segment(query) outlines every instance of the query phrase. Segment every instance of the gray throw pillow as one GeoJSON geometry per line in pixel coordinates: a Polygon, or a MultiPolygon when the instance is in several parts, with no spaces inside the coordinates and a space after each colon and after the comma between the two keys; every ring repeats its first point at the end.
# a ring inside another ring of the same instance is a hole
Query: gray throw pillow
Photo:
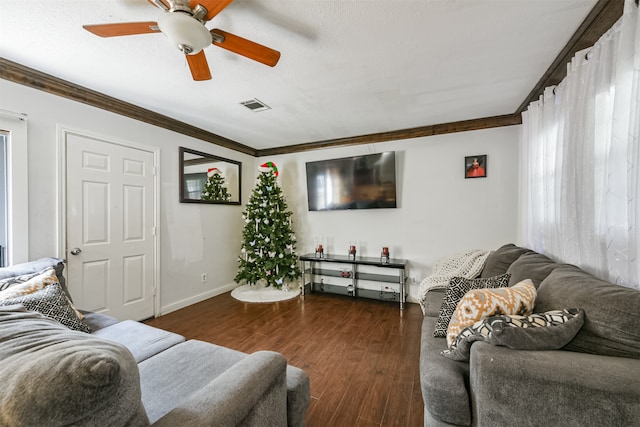
{"type": "Polygon", "coordinates": [[[445,350],[441,354],[446,357],[454,360],[465,361],[469,360],[472,342],[483,341],[496,346],[504,346],[511,349],[520,350],[555,350],[565,347],[576,335],[584,324],[584,311],[577,309],[566,309],[564,310],[554,310],[543,313],[536,313],[529,316],[505,315],[486,318],[464,329],[455,339],[449,349],[445,350]]]}
{"type": "Polygon", "coordinates": [[[489,278],[468,279],[463,277],[453,277],[450,281],[441,305],[440,311],[433,335],[435,337],[446,337],[449,324],[452,316],[456,309],[457,305],[464,295],[470,290],[475,289],[508,287],[510,274],[506,273],[501,275],[489,278]]]}

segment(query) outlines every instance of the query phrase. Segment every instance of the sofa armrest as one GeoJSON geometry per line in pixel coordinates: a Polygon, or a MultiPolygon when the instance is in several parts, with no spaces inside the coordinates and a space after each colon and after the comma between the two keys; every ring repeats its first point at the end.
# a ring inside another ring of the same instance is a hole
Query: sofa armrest
{"type": "Polygon", "coordinates": [[[250,426],[287,426],[286,359],[279,353],[267,351],[258,351],[239,361],[205,386],[191,395],[183,402],[157,421],[154,426],[170,426],[191,425],[206,426],[210,425],[227,426],[245,425],[250,426]]]}
{"type": "Polygon", "coordinates": [[[423,320],[421,336],[420,359],[420,381],[425,411],[433,419],[426,425],[437,425],[435,419],[440,423],[456,425],[471,425],[470,399],[468,392],[467,380],[469,375],[469,364],[465,362],[455,361],[443,356],[439,353],[447,348],[446,339],[433,337],[433,333],[436,318],[426,316],[423,320]]]}
{"type": "Polygon", "coordinates": [[[443,299],[446,293],[446,289],[432,289],[426,292],[423,308],[424,306],[424,316],[434,317],[438,318],[443,299]]]}
{"type": "Polygon", "coordinates": [[[477,342],[472,345],[470,364],[470,382],[473,420],[476,425],[511,425],[528,426],[551,425],[576,426],[593,425],[606,426],[637,425],[640,420],[640,360],[565,351],[526,351],[512,350],[482,342],[477,342]]]}

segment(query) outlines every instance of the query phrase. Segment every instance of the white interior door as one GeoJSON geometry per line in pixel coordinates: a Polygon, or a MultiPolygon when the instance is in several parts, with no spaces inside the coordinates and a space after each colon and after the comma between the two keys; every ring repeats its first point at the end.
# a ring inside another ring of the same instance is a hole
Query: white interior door
{"type": "Polygon", "coordinates": [[[122,320],[127,319],[140,320],[154,316],[155,277],[154,272],[155,231],[154,216],[154,153],[75,133],[66,133],[66,254],[68,269],[69,290],[77,306],[82,309],[108,314],[122,320]]]}

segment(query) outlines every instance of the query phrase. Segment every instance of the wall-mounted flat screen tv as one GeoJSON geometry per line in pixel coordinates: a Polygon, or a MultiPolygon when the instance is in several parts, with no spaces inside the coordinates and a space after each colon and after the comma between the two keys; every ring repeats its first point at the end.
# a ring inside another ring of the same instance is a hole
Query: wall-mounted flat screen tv
{"type": "Polygon", "coordinates": [[[395,151],[328,160],[306,162],[307,191],[309,211],[361,209],[386,208],[396,208],[396,184],[395,151]]]}

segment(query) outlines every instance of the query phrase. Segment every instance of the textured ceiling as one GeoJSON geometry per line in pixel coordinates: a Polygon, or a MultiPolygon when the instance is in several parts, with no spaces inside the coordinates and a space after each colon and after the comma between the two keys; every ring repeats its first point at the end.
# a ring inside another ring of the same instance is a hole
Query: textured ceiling
{"type": "Polygon", "coordinates": [[[193,82],[183,55],[160,33],[102,39],[82,29],[81,25],[133,21],[156,21],[162,12],[144,0],[0,0],[0,56],[46,73],[182,121],[256,149],[263,149],[513,113],[533,88],[595,4],[597,0],[431,0],[413,1],[391,0],[236,0],[206,25],[209,29],[219,28],[279,50],[282,55],[277,67],[271,68],[210,45],[205,51],[213,76],[211,81],[193,82]],[[271,110],[255,113],[239,104],[254,97],[269,105],[271,110]]]}

